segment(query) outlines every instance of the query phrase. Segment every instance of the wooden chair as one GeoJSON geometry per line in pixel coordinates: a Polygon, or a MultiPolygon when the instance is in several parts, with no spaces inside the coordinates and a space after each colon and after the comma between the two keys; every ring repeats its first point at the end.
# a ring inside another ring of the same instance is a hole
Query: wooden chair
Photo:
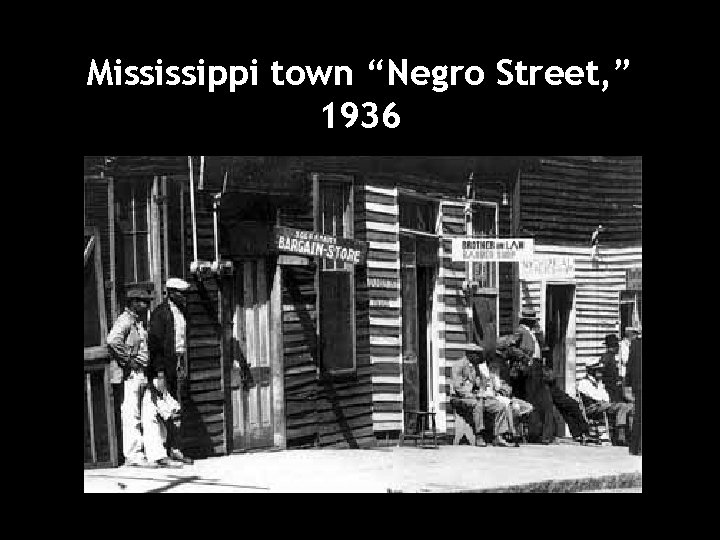
{"type": "Polygon", "coordinates": [[[415,439],[415,446],[417,446],[417,441],[421,440],[421,447],[432,448],[439,448],[437,441],[437,434],[435,412],[409,410],[404,412],[405,422],[405,428],[400,433],[398,446],[403,446],[405,438],[415,439]],[[415,425],[415,430],[408,432],[408,426],[415,425]],[[425,438],[432,440],[432,444],[425,445],[425,438]],[[414,417],[415,422],[408,421],[414,417]]]}
{"type": "Polygon", "coordinates": [[[583,416],[583,417],[590,427],[590,436],[589,441],[600,445],[604,443],[610,443],[610,430],[608,418],[605,412],[602,413],[601,417],[589,418],[582,398],[579,394],[576,398],[583,416]],[[603,433],[600,428],[605,428],[603,433]]]}

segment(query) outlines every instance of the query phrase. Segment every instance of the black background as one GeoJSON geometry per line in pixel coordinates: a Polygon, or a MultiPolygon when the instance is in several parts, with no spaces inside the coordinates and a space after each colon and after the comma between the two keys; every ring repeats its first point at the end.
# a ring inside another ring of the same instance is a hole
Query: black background
{"type": "Polygon", "coordinates": [[[633,38],[608,28],[596,33],[580,31],[575,35],[540,29],[531,34],[521,32],[488,36],[482,31],[458,33],[459,37],[420,36],[377,42],[372,33],[289,36],[289,42],[255,39],[243,33],[237,39],[184,41],[153,39],[120,44],[111,40],[88,45],[77,63],[77,84],[83,116],[102,131],[102,136],[85,129],[83,145],[85,155],[132,154],[331,155],[639,155],[650,104],[644,82],[646,66],[633,38]],[[250,67],[252,58],[258,60],[258,86],[243,85],[231,94],[227,84],[210,93],[207,86],[87,86],[91,59],[99,63],[121,59],[123,67],[153,65],[161,58],[164,67],[194,65],[202,58],[207,72],[210,65],[250,67]],[[606,91],[590,84],[549,86],[540,72],[535,86],[499,86],[496,64],[503,57],[527,65],[585,66],[591,59],[598,68],[594,79],[610,81],[606,91]],[[483,83],[471,87],[462,79],[442,93],[432,92],[432,82],[424,86],[387,85],[389,57],[399,65],[402,58],[408,59],[408,71],[420,64],[431,70],[436,65],[480,66],[486,75],[483,83]],[[354,70],[352,87],[303,83],[299,86],[274,86],[270,66],[276,59],[283,67],[345,65],[354,70]],[[361,127],[362,114],[354,126],[347,128],[339,110],[344,101],[377,103],[379,117],[389,102],[395,102],[394,112],[401,116],[401,124],[393,130],[380,124],[370,129],[361,127]],[[335,128],[327,128],[327,114],[321,110],[332,101],[335,105],[335,128]],[[369,61],[384,59],[382,73],[368,70],[369,61]],[[630,59],[628,70],[615,70],[616,59],[630,59]]]}
{"type": "MultiPolygon", "coordinates": [[[[571,20],[553,18],[548,12],[519,24],[520,4],[513,15],[500,16],[461,10],[441,19],[417,3],[414,9],[431,15],[422,24],[407,20],[389,22],[380,11],[372,21],[350,28],[347,20],[299,19],[215,14],[210,22],[194,19],[204,8],[197,4],[181,13],[181,21],[148,22],[140,15],[120,28],[108,26],[112,18],[96,19],[66,75],[76,105],[66,111],[75,129],[76,148],[86,155],[644,155],[650,149],[650,135],[658,136],[659,117],[654,103],[649,54],[643,52],[645,20],[631,19],[627,13],[596,7],[592,15],[569,12],[571,20]],[[249,65],[257,58],[259,86],[245,85],[230,95],[227,85],[211,95],[205,87],[86,86],[90,60],[121,59],[123,65],[154,65],[159,57],[165,65],[195,65],[201,57],[207,65],[249,65]],[[541,66],[585,66],[590,59],[599,67],[595,79],[609,79],[608,90],[593,85],[549,87],[541,76],[535,86],[497,86],[496,62],[503,58],[541,66]],[[408,59],[409,66],[478,65],[485,71],[485,82],[475,87],[462,83],[436,94],[431,85],[387,86],[387,59],[408,59]],[[275,59],[285,66],[347,65],[353,69],[353,87],[272,85],[270,65],[275,59]],[[345,126],[338,109],[344,101],[375,101],[380,112],[392,100],[401,119],[399,128],[345,126]],[[335,128],[327,129],[323,107],[333,100],[336,110],[335,128]],[[366,69],[371,59],[385,59],[382,75],[366,69]],[[617,58],[630,60],[628,71],[614,71],[617,58]]],[[[141,505],[152,534],[165,534],[172,525],[193,528],[201,535],[217,525],[229,525],[236,535],[249,530],[244,525],[258,520],[263,529],[251,534],[266,534],[281,521],[288,524],[288,534],[306,531],[344,535],[354,530],[380,537],[392,531],[386,525],[404,526],[416,522],[427,534],[432,527],[443,535],[489,533],[491,522],[511,536],[565,530],[613,530],[627,534],[638,512],[629,504],[598,528],[589,524],[589,509],[605,507],[584,499],[560,503],[534,500],[532,505],[507,505],[490,498],[464,500],[468,511],[456,515],[459,500],[439,506],[434,502],[405,501],[398,507],[347,504],[345,499],[333,497],[320,513],[309,498],[302,505],[268,505],[257,501],[231,504],[226,513],[209,501],[206,514],[197,500],[179,505],[141,505]]],[[[84,515],[103,516],[100,505],[88,507],[84,515]]],[[[130,527],[127,513],[118,514],[118,527],[130,527]]],[[[80,183],[71,199],[80,205],[80,183]]],[[[77,460],[70,445],[68,460],[77,460]]],[[[71,473],[72,481],[79,481],[79,473],[71,473]]],[[[70,171],[79,166],[79,153],[70,171]]],[[[278,3],[277,13],[287,13],[278,3]]]]}

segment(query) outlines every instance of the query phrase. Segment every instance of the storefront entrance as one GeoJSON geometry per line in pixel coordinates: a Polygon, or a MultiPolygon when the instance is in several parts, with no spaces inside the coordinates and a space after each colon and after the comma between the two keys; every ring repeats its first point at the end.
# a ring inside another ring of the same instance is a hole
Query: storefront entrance
{"type": "MultiPolygon", "coordinates": [[[[437,271],[437,241],[420,239],[408,235],[401,237],[402,266],[401,272],[402,331],[403,376],[403,407],[405,411],[430,410],[433,400],[433,388],[432,321],[434,284],[437,271]]],[[[410,430],[416,426],[405,426],[410,430]]]]}
{"type": "MultiPolygon", "coordinates": [[[[570,395],[575,395],[574,383],[575,379],[575,326],[574,307],[575,285],[556,285],[548,284],[546,288],[545,303],[545,334],[546,344],[548,348],[557,387],[570,395]]],[[[567,431],[560,416],[558,420],[559,431],[558,435],[564,436],[567,431]]]]}
{"type": "Polygon", "coordinates": [[[236,262],[233,328],[234,355],[231,373],[231,387],[233,447],[234,451],[273,447],[274,443],[274,412],[273,377],[274,337],[272,333],[273,313],[271,298],[275,272],[279,270],[270,257],[236,262]]]}

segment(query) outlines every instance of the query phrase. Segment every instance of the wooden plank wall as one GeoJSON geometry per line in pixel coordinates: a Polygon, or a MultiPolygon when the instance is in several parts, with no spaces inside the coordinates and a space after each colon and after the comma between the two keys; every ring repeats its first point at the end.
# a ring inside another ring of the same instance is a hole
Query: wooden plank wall
{"type": "MultiPolygon", "coordinates": [[[[223,454],[227,452],[225,425],[226,405],[226,392],[223,387],[221,347],[222,343],[221,311],[219,303],[218,282],[214,277],[200,281],[188,273],[187,280],[191,285],[188,301],[189,320],[188,341],[188,398],[183,404],[183,428],[189,453],[202,456],[223,454]]],[[[207,193],[195,193],[198,256],[200,260],[214,261],[214,239],[211,195],[207,193]]],[[[193,239],[189,192],[185,192],[185,266],[188,270],[193,257],[193,239]]],[[[186,181],[186,179],[176,177],[176,180],[186,181]]]]}
{"type": "MultiPolygon", "coordinates": [[[[283,266],[282,271],[282,310],[284,378],[286,417],[286,436],[288,448],[315,446],[318,442],[318,427],[316,401],[319,389],[318,381],[317,340],[316,336],[317,328],[315,273],[315,266],[283,266]]],[[[313,231],[314,224],[312,207],[301,210],[281,209],[280,216],[281,225],[313,231]]]]}
{"type": "MultiPolygon", "coordinates": [[[[85,181],[85,225],[98,227],[100,235],[101,254],[103,273],[103,284],[110,280],[110,253],[108,207],[108,179],[97,176],[88,176],[85,181]]],[[[111,297],[114,289],[104,287],[105,299],[106,320],[108,321],[108,331],[116,320],[111,308],[111,297]]]]}
{"type": "MultiPolygon", "coordinates": [[[[537,253],[552,255],[569,255],[575,257],[576,273],[576,376],[580,380],[585,374],[585,366],[588,361],[595,361],[604,350],[603,338],[606,334],[619,332],[619,292],[625,288],[625,269],[642,265],[642,159],[637,157],[627,158],[587,157],[554,157],[542,159],[534,170],[521,172],[520,195],[520,228],[534,233],[537,253]],[[600,240],[600,260],[591,261],[590,236],[599,223],[606,229],[600,240]]],[[[521,294],[523,306],[530,306],[540,313],[543,282],[521,282],[521,294]]]]}
{"type": "Polygon", "coordinates": [[[593,231],[599,223],[605,227],[600,242],[609,245],[625,245],[640,244],[642,240],[642,211],[632,205],[642,205],[642,158],[615,159],[584,157],[543,158],[535,170],[521,172],[520,200],[521,228],[534,232],[536,243],[560,245],[588,245],[593,231]]]}
{"type": "MultiPolygon", "coordinates": [[[[463,296],[462,284],[466,277],[466,266],[464,262],[455,262],[451,261],[452,243],[450,239],[443,239],[440,246],[440,258],[439,285],[436,298],[439,324],[434,333],[433,339],[438,341],[439,387],[439,401],[438,428],[441,432],[454,433],[454,417],[449,397],[453,366],[463,357],[465,344],[471,339],[467,332],[469,319],[463,296]]],[[[464,235],[466,231],[464,215],[464,204],[458,203],[443,202],[441,212],[441,235],[464,235]]]]}
{"type": "Polygon", "coordinates": [[[358,334],[358,361],[362,360],[364,372],[369,374],[372,386],[372,416],[371,432],[377,438],[383,438],[390,432],[399,433],[403,426],[402,409],[403,399],[402,376],[400,274],[399,214],[396,188],[367,177],[365,185],[358,186],[356,193],[356,237],[369,243],[367,265],[360,269],[357,292],[358,334]],[[382,282],[377,279],[393,279],[397,286],[382,282]]]}
{"type": "MultiPolygon", "coordinates": [[[[537,254],[571,256],[575,258],[576,288],[575,300],[576,308],[576,377],[578,381],[585,376],[585,365],[589,362],[596,362],[605,350],[603,339],[606,334],[619,333],[619,292],[625,289],[625,272],[627,268],[642,266],[642,246],[615,248],[607,248],[602,251],[602,258],[598,261],[591,260],[589,247],[579,246],[564,246],[538,245],[535,250],[537,254]]],[[[532,307],[539,315],[541,312],[541,299],[544,282],[521,282],[521,290],[523,307],[532,307]]]]}

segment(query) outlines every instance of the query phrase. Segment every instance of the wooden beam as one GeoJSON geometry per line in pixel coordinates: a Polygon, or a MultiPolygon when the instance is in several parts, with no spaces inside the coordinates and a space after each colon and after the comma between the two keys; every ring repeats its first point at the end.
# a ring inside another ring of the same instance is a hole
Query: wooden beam
{"type": "Polygon", "coordinates": [[[95,438],[95,429],[94,414],[92,400],[91,373],[87,372],[86,375],[86,402],[88,410],[88,416],[90,429],[91,451],[92,462],[97,463],[97,456],[95,438]]]}
{"type": "Polygon", "coordinates": [[[170,277],[169,262],[169,238],[168,203],[167,176],[163,174],[161,183],[162,193],[163,217],[162,221],[163,225],[163,246],[165,275],[163,281],[170,277]]]}
{"type": "Polygon", "coordinates": [[[114,201],[114,176],[107,177],[108,185],[108,230],[109,252],[109,260],[110,266],[109,271],[111,287],[112,287],[110,294],[111,309],[110,313],[113,320],[118,316],[116,275],[115,242],[115,224],[114,201]]]}
{"type": "Polygon", "coordinates": [[[153,181],[150,200],[151,222],[151,234],[152,272],[155,288],[156,306],[162,302],[162,286],[161,263],[161,251],[160,224],[158,204],[159,191],[158,180],[158,176],[154,176],[153,181]]]}
{"type": "MultiPolygon", "coordinates": [[[[286,416],[285,411],[284,372],[282,320],[282,268],[279,264],[275,264],[274,275],[271,292],[270,303],[270,332],[273,409],[274,418],[273,423],[274,431],[273,438],[274,446],[283,449],[287,447],[286,432],[286,416]]],[[[279,223],[279,211],[276,219],[279,223]]]]}

